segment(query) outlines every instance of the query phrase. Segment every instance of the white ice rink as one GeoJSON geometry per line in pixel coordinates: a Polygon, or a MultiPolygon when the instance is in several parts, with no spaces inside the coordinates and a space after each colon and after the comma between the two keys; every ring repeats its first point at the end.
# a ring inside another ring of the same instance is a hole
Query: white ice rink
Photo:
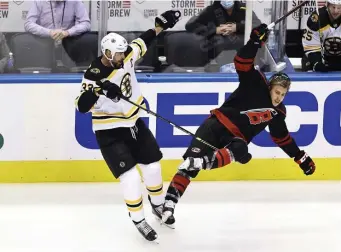
{"type": "Polygon", "coordinates": [[[191,184],[176,210],[177,225],[175,230],[160,226],[152,215],[148,201],[145,197],[145,211],[147,219],[159,234],[160,245],[149,243],[143,239],[129,219],[118,185],[114,183],[88,184],[0,184],[0,252],[55,252],[151,252],[155,251],[166,252],[298,252],[341,252],[341,182],[242,182],[212,183],[196,182],[191,184]]]}

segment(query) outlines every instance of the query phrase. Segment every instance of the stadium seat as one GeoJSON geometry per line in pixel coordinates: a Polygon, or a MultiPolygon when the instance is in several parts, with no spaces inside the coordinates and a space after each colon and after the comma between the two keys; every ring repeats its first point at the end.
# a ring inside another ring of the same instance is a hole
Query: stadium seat
{"type": "Polygon", "coordinates": [[[21,72],[29,73],[31,72],[50,73],[54,66],[54,53],[53,55],[54,46],[53,41],[49,39],[40,38],[35,36],[28,33],[21,33],[14,35],[11,39],[11,46],[14,58],[15,68],[21,72]]]}
{"type": "Polygon", "coordinates": [[[95,33],[85,33],[80,36],[74,37],[69,41],[63,40],[63,45],[62,50],[57,50],[57,53],[59,53],[59,57],[61,60],[63,65],[71,72],[81,72],[86,70],[94,59],[98,56],[98,35],[95,33]]]}
{"type": "Polygon", "coordinates": [[[208,62],[208,51],[203,49],[203,45],[205,44],[205,38],[201,36],[191,33],[184,31],[179,31],[177,32],[170,32],[165,35],[164,42],[164,48],[166,60],[169,66],[167,71],[172,72],[186,72],[190,71],[197,72],[204,72],[204,67],[208,62]]]}

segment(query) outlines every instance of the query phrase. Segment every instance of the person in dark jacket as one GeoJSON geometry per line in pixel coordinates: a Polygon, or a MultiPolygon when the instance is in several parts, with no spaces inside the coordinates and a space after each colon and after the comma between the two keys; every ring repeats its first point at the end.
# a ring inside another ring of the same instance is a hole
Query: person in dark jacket
{"type": "MultiPolygon", "coordinates": [[[[193,16],[186,24],[185,28],[188,32],[192,32],[207,38],[208,43],[202,46],[203,51],[204,50],[210,51],[210,56],[212,57],[216,56],[224,50],[229,50],[233,49],[237,50],[244,45],[244,39],[245,19],[246,9],[245,5],[239,1],[224,0],[222,1],[215,1],[212,5],[208,6],[197,16],[193,16]],[[212,49],[216,52],[213,54],[212,49]]],[[[253,27],[260,25],[262,23],[253,12],[253,27]]]]}

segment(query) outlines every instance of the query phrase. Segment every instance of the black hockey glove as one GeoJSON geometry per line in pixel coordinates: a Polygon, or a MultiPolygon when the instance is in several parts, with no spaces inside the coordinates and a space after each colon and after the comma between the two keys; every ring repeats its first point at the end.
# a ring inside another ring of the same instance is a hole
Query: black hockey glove
{"type": "Polygon", "coordinates": [[[110,99],[115,99],[116,101],[120,101],[119,100],[122,95],[122,94],[121,90],[119,86],[107,80],[103,81],[98,81],[96,84],[102,88],[104,94],[110,99]]]}
{"type": "Polygon", "coordinates": [[[315,172],[315,168],[316,168],[315,164],[311,158],[302,150],[298,152],[298,153],[294,159],[294,160],[300,167],[303,171],[305,175],[311,175],[315,172]]]}
{"type": "Polygon", "coordinates": [[[313,67],[313,71],[316,72],[328,72],[328,67],[322,62],[316,62],[313,67]]]}
{"type": "Polygon", "coordinates": [[[181,12],[179,11],[167,10],[169,11],[167,11],[163,13],[159,16],[155,18],[155,26],[157,27],[161,27],[164,29],[162,30],[167,30],[169,28],[173,28],[178,21],[181,16],[181,12]]]}
{"type": "Polygon", "coordinates": [[[259,44],[259,48],[260,47],[267,41],[268,37],[269,31],[266,24],[261,24],[261,25],[256,27],[252,29],[250,36],[251,41],[255,42],[253,43],[255,44],[259,44]]]}

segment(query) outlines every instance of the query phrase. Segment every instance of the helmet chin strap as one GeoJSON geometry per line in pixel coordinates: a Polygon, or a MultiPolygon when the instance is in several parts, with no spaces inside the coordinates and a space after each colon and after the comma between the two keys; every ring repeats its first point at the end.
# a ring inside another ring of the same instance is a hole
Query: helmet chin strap
{"type": "Polygon", "coordinates": [[[115,66],[113,62],[114,58],[113,54],[111,58],[109,58],[105,53],[104,55],[105,57],[109,62],[112,67],[116,67],[115,66]]]}

